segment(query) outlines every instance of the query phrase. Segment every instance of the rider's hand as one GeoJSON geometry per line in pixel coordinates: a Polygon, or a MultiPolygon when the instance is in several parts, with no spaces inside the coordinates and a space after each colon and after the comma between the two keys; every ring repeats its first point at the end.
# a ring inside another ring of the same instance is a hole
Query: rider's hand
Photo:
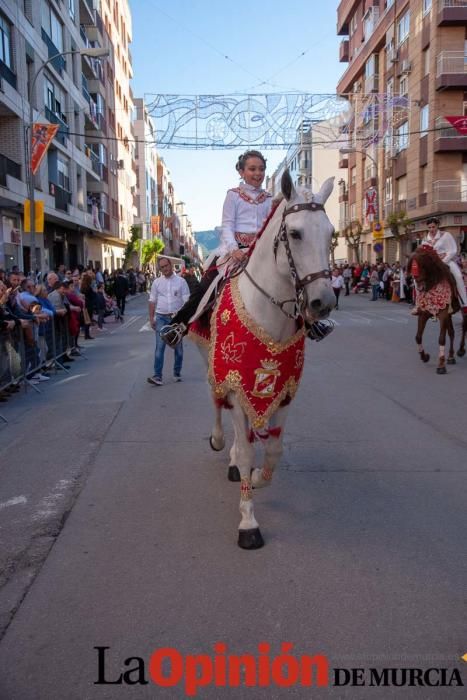
{"type": "Polygon", "coordinates": [[[231,255],[232,258],[237,261],[240,262],[245,258],[247,253],[246,250],[241,249],[237,249],[232,252],[231,255]]]}
{"type": "Polygon", "coordinates": [[[150,319],[150,323],[151,327],[155,330],[156,326],[156,319],[154,318],[152,319],[150,319]]]}

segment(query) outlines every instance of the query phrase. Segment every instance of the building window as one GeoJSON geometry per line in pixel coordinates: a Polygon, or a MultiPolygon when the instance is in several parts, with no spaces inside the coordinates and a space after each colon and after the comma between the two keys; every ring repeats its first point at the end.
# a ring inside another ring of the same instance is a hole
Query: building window
{"type": "Polygon", "coordinates": [[[404,175],[396,180],[397,202],[405,202],[407,199],[407,177],[404,175]]]}
{"type": "Polygon", "coordinates": [[[65,112],[65,99],[64,94],[58,86],[56,85],[46,76],[44,80],[44,102],[46,107],[52,112],[66,122],[67,118],[65,112]]]}
{"type": "Polygon", "coordinates": [[[399,83],[399,92],[400,96],[403,96],[408,95],[408,76],[403,74],[400,78],[399,83]]]}
{"type": "Polygon", "coordinates": [[[57,52],[63,52],[63,27],[58,17],[47,2],[43,0],[41,8],[42,20],[42,27],[54,45],[57,49],[57,52]]]}
{"type": "Polygon", "coordinates": [[[432,0],[423,0],[423,14],[424,16],[430,12],[432,5],[432,0]]]}
{"type": "Polygon", "coordinates": [[[0,14],[0,59],[8,68],[12,69],[11,33],[11,26],[3,16],[4,15],[0,14]]]}
{"type": "Polygon", "coordinates": [[[357,212],[356,209],[356,203],[352,203],[350,206],[350,220],[351,222],[356,221],[357,212]]]}
{"type": "Polygon", "coordinates": [[[392,201],[393,196],[392,191],[392,178],[391,176],[386,178],[385,183],[385,198],[386,202],[392,201]]]}
{"type": "Polygon", "coordinates": [[[72,19],[74,22],[75,18],[75,0],[67,0],[68,4],[68,9],[69,15],[72,19]]]}
{"type": "Polygon", "coordinates": [[[69,167],[68,160],[64,159],[60,153],[57,158],[57,167],[58,185],[63,189],[69,192],[72,190],[70,190],[69,167]]]}
{"type": "Polygon", "coordinates": [[[427,166],[424,166],[420,168],[420,193],[425,195],[428,191],[427,184],[427,166]]]}
{"type": "Polygon", "coordinates": [[[409,129],[408,120],[402,124],[395,130],[396,140],[396,153],[400,152],[407,149],[408,145],[409,138],[408,127],[409,129]]]}
{"type": "Polygon", "coordinates": [[[410,26],[410,9],[399,19],[397,26],[397,33],[398,45],[402,44],[409,36],[410,26]]]}
{"type": "Polygon", "coordinates": [[[421,108],[420,113],[420,137],[427,135],[429,126],[429,105],[427,104],[421,108]]]}

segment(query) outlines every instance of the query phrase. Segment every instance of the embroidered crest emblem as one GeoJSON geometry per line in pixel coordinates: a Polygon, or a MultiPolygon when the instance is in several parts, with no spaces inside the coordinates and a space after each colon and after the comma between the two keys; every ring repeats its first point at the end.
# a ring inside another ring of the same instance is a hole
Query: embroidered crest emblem
{"type": "Polygon", "coordinates": [[[251,394],[259,398],[269,398],[274,395],[276,382],[281,373],[278,368],[280,364],[279,362],[270,360],[261,360],[262,367],[254,371],[256,378],[254,387],[251,394]]]}
{"type": "Polygon", "coordinates": [[[230,310],[226,309],[225,308],[221,315],[221,320],[224,325],[227,324],[230,319],[231,315],[231,314],[230,310]]]}

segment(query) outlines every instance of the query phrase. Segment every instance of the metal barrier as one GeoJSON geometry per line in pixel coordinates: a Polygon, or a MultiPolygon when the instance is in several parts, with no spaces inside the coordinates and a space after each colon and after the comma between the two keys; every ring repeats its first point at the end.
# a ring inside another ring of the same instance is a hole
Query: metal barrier
{"type": "MultiPolygon", "coordinates": [[[[11,388],[21,384],[25,391],[29,388],[34,389],[37,393],[41,393],[32,377],[40,375],[41,371],[52,370],[56,373],[58,369],[69,371],[63,364],[63,360],[71,351],[73,344],[69,330],[68,317],[56,315],[45,323],[38,324],[31,322],[16,325],[13,330],[0,331],[0,393],[6,392],[11,388]]],[[[8,422],[5,417],[0,414],[0,420],[8,422]]]]}

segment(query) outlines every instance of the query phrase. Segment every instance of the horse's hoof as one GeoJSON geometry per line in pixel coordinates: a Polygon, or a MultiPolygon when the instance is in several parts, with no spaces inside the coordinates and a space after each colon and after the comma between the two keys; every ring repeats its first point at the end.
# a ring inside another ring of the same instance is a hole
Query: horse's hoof
{"type": "Polygon", "coordinates": [[[238,546],[243,549],[252,550],[258,549],[264,546],[264,541],[258,527],[253,529],[245,530],[239,530],[238,542],[238,546]]]}
{"type": "Polygon", "coordinates": [[[449,357],[447,360],[447,364],[451,365],[455,365],[456,363],[456,359],[453,357],[449,357]]]}
{"type": "Polygon", "coordinates": [[[443,375],[447,373],[446,367],[442,366],[444,367],[437,367],[436,369],[436,373],[440,375],[443,375]]]}
{"type": "Polygon", "coordinates": [[[425,363],[426,363],[430,360],[430,356],[428,353],[422,352],[420,354],[420,359],[425,363]]]}
{"type": "Polygon", "coordinates": [[[466,349],[459,349],[457,352],[458,357],[462,357],[465,356],[466,351],[464,350],[466,349]]]}
{"type": "Polygon", "coordinates": [[[232,482],[240,482],[241,478],[239,470],[237,466],[229,466],[228,471],[228,480],[232,482]]]}
{"type": "Polygon", "coordinates": [[[217,452],[223,450],[225,446],[225,441],[222,442],[222,446],[218,447],[215,446],[214,441],[212,436],[210,436],[209,440],[209,444],[212,450],[217,452]]]}

